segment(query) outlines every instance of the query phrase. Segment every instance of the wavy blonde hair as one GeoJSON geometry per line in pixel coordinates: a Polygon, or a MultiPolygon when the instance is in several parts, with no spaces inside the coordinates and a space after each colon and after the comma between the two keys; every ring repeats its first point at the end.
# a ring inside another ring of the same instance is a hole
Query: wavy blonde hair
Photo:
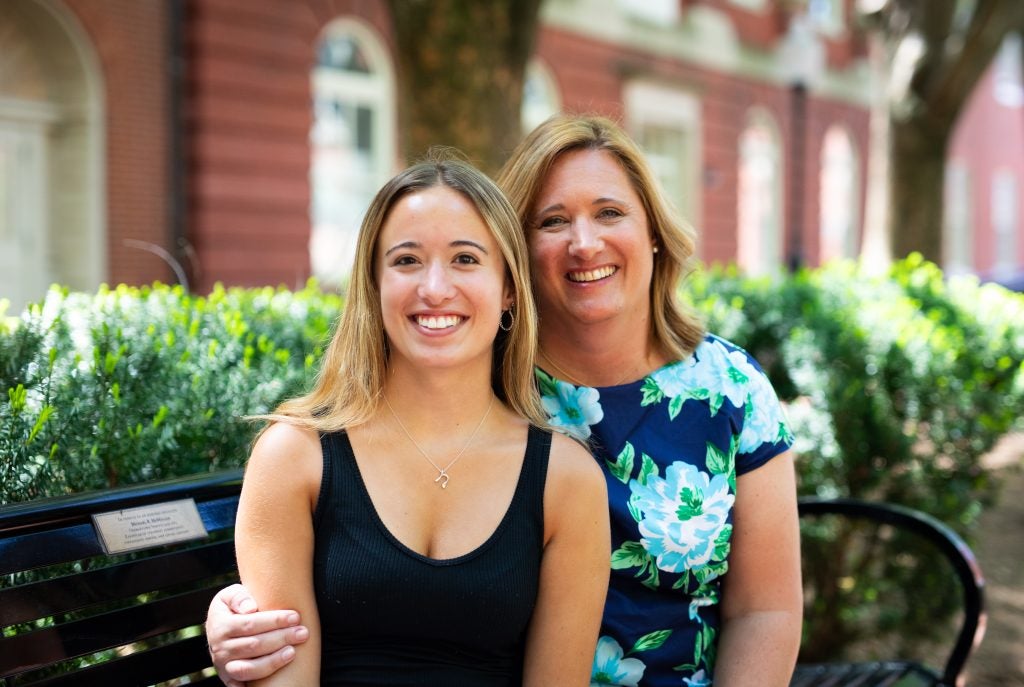
{"type": "Polygon", "coordinates": [[[506,266],[506,278],[512,287],[516,315],[510,331],[498,330],[494,345],[491,381],[496,395],[517,413],[539,427],[547,424],[532,373],[537,345],[537,313],[530,288],[527,247],[514,210],[494,182],[466,162],[451,158],[451,152],[434,153],[431,160],[414,165],[387,182],[370,204],[360,230],[346,304],[337,322],[333,337],[321,361],[315,385],[308,394],[283,402],[273,413],[260,419],[289,422],[324,432],[355,426],[368,420],[379,407],[388,367],[389,353],[382,316],[380,294],[374,268],[378,238],[392,208],[405,196],[436,187],[446,187],[459,193],[475,207],[497,243],[506,266]]]}
{"type": "Polygon", "coordinates": [[[655,256],[650,292],[651,308],[651,334],[658,345],[674,359],[686,359],[704,338],[705,330],[702,320],[679,299],[677,290],[683,278],[693,271],[696,235],[665,196],[638,146],[618,124],[602,116],[557,114],[539,125],[516,147],[498,175],[497,182],[512,203],[524,232],[529,231],[536,202],[548,173],[559,157],[571,151],[584,150],[606,151],[617,159],[642,201],[658,252],[655,256]]]}

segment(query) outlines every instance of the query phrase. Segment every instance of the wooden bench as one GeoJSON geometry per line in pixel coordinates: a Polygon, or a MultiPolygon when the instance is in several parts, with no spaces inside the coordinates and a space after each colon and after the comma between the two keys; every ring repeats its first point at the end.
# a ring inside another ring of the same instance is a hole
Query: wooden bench
{"type": "MultiPolygon", "coordinates": [[[[0,687],[86,685],[222,684],[213,673],[201,627],[210,600],[217,590],[236,579],[232,536],[242,471],[236,470],[93,494],[44,500],[0,508],[0,687]],[[193,499],[208,533],[203,539],[120,554],[106,554],[93,522],[92,515],[181,500],[193,499]]],[[[981,627],[983,581],[971,551],[956,534],[934,519],[907,508],[849,500],[800,499],[800,513],[805,520],[832,513],[844,518],[865,519],[911,531],[934,543],[952,563],[963,588],[964,623],[943,671],[910,661],[894,661],[799,665],[792,683],[794,687],[909,685],[955,685],[981,627]]]]}

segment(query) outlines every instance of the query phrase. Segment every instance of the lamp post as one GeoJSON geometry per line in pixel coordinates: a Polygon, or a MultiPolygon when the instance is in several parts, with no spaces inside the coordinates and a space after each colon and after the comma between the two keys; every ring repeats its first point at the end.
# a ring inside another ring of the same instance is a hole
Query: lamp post
{"type": "Polygon", "coordinates": [[[805,263],[804,246],[805,193],[807,173],[806,157],[808,94],[810,88],[819,77],[824,67],[824,50],[805,11],[801,10],[791,15],[786,35],[781,46],[779,55],[781,68],[789,94],[789,147],[791,163],[791,173],[787,190],[787,212],[788,238],[785,259],[790,272],[798,269],[805,263]]]}

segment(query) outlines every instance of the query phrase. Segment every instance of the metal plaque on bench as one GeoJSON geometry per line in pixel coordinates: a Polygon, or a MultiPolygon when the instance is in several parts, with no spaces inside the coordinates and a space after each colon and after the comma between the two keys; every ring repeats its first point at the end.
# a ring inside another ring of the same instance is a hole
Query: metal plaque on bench
{"type": "Polygon", "coordinates": [[[207,533],[193,498],[189,498],[92,515],[93,522],[104,549],[109,555],[207,537],[207,533]]]}

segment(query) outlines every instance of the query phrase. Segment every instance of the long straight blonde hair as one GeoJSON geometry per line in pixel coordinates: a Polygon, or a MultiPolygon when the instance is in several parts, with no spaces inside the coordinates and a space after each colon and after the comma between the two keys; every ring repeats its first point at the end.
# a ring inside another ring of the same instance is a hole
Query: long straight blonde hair
{"type": "Polygon", "coordinates": [[[327,433],[366,422],[379,407],[388,367],[389,351],[382,317],[379,287],[374,269],[378,238],[392,208],[405,196],[431,188],[446,187],[459,193],[474,206],[498,244],[506,266],[506,278],[512,287],[515,313],[510,331],[498,330],[494,344],[491,381],[495,394],[515,412],[540,427],[547,424],[533,376],[537,339],[537,314],[529,283],[527,247],[514,210],[493,181],[467,163],[435,152],[434,159],[411,166],[386,183],[372,201],[361,226],[345,307],[340,315],[330,343],[322,359],[314,387],[308,394],[283,402],[273,413],[260,419],[289,422],[327,433]]]}
{"type": "Polygon", "coordinates": [[[658,252],[655,256],[650,292],[652,338],[673,359],[686,359],[704,338],[705,330],[702,320],[680,301],[677,290],[682,279],[693,270],[696,234],[665,196],[638,146],[621,127],[607,118],[589,115],[557,114],[539,125],[516,147],[498,175],[497,182],[512,203],[524,232],[531,231],[535,204],[551,168],[559,157],[571,151],[584,150],[607,151],[619,162],[642,201],[658,252]]]}

